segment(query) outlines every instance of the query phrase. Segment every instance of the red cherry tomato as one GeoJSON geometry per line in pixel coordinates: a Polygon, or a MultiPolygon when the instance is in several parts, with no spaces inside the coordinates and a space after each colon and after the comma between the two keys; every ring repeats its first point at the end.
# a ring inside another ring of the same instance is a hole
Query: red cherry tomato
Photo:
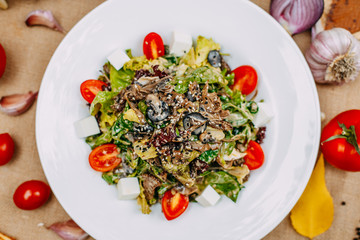
{"type": "Polygon", "coordinates": [[[264,161],[264,154],[262,149],[260,145],[256,142],[251,140],[249,143],[247,150],[245,152],[248,154],[244,156],[245,163],[251,171],[259,168],[263,165],[264,161]]]}
{"type": "Polygon", "coordinates": [[[332,165],[340,169],[348,171],[360,171],[360,156],[355,147],[355,143],[359,148],[360,140],[360,110],[349,110],[339,114],[332,119],[324,128],[321,135],[321,150],[323,154],[325,159],[332,165]],[[340,136],[340,138],[336,138],[332,140],[328,138],[335,136],[340,136]],[[340,126],[342,125],[344,129],[340,126]]]}
{"type": "Polygon", "coordinates": [[[107,85],[103,82],[99,80],[94,80],[90,79],[83,82],[80,87],[81,94],[86,101],[90,103],[92,103],[92,102],[99,91],[102,91],[102,87],[107,85]]]}
{"type": "Polygon", "coordinates": [[[5,71],[6,63],[6,56],[5,51],[1,44],[0,45],[0,78],[1,78],[5,71]]]}
{"type": "Polygon", "coordinates": [[[114,144],[106,144],[100,146],[96,148],[90,153],[89,157],[89,161],[90,165],[94,170],[102,172],[110,171],[116,167],[121,163],[122,160],[119,156],[118,158],[119,152],[116,145],[114,144]]]}
{"type": "Polygon", "coordinates": [[[162,199],[162,210],[167,220],[172,220],[180,216],[187,208],[189,203],[189,199],[188,196],[183,195],[177,192],[174,195],[171,190],[168,190],[164,195],[162,199]]]}
{"type": "Polygon", "coordinates": [[[253,67],[246,65],[237,68],[232,71],[235,75],[234,80],[234,84],[229,87],[233,90],[238,90],[242,92],[242,94],[248,95],[256,89],[257,85],[258,78],[256,70],[253,67]]]}
{"type": "Polygon", "coordinates": [[[144,39],[143,46],[143,52],[147,59],[155,59],[164,55],[165,54],[165,50],[162,38],[161,37],[161,36],[154,32],[150,32],[144,39]]]}
{"type": "Polygon", "coordinates": [[[14,143],[11,137],[8,133],[4,133],[0,134],[0,166],[4,165],[10,161],[13,155],[14,151],[14,143]]]}
{"type": "Polygon", "coordinates": [[[44,204],[49,198],[50,194],[50,188],[48,185],[41,181],[35,180],[31,180],[23,183],[17,188],[13,196],[13,200],[16,206],[21,209],[26,210],[32,210],[38,208],[44,204]]]}

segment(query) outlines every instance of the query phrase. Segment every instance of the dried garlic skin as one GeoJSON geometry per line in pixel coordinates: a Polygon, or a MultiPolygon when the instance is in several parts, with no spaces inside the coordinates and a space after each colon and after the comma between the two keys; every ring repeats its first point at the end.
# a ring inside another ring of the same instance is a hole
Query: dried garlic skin
{"type": "Polygon", "coordinates": [[[305,56],[313,75],[314,79],[317,83],[332,84],[340,84],[349,82],[355,80],[359,73],[360,69],[360,42],[348,31],[342,28],[335,28],[333,29],[324,31],[317,34],[312,43],[305,56]]]}
{"type": "Polygon", "coordinates": [[[300,234],[311,239],[329,229],[333,221],[334,213],[334,209],[333,200],[325,184],[325,172],[323,155],[321,154],[316,165],[306,188],[299,200],[290,213],[290,219],[295,230],[300,234]]]}

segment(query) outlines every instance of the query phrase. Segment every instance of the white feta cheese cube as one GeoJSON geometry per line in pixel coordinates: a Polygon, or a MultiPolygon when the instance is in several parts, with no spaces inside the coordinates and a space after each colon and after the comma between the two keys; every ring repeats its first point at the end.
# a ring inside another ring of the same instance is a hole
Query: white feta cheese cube
{"type": "Polygon", "coordinates": [[[173,32],[172,37],[172,41],[170,45],[170,53],[174,54],[177,56],[181,56],[188,52],[191,49],[192,45],[192,39],[191,35],[179,32],[173,32]]]}
{"type": "Polygon", "coordinates": [[[200,203],[202,206],[206,207],[213,206],[217,203],[220,198],[220,195],[209,185],[208,185],[201,194],[197,197],[196,196],[196,201],[200,203]]]}
{"type": "Polygon", "coordinates": [[[130,59],[123,49],[120,48],[115,51],[109,56],[107,58],[110,63],[114,66],[116,70],[120,70],[126,62],[130,60],[130,59]]]}
{"type": "Polygon", "coordinates": [[[225,161],[230,161],[234,160],[239,159],[245,156],[245,154],[243,154],[239,151],[237,149],[233,149],[233,150],[230,155],[224,155],[223,158],[225,161]]]}
{"type": "Polygon", "coordinates": [[[118,194],[118,198],[122,200],[125,200],[136,199],[140,193],[140,189],[138,179],[137,177],[132,177],[128,178],[121,178],[117,184],[118,194]]]}
{"type": "Polygon", "coordinates": [[[259,110],[255,115],[253,122],[256,128],[257,127],[262,127],[266,125],[272,119],[274,115],[273,113],[270,105],[266,103],[261,102],[259,103],[258,104],[259,110]]]}
{"type": "Polygon", "coordinates": [[[74,123],[75,130],[78,137],[81,138],[82,138],[94,135],[100,133],[100,128],[99,130],[98,124],[95,117],[93,116],[89,116],[74,123]]]}

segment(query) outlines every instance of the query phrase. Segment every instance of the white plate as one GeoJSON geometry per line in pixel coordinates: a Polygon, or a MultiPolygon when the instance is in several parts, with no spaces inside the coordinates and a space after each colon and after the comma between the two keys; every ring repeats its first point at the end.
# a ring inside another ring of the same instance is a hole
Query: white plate
{"type": "Polygon", "coordinates": [[[300,51],[289,35],[265,12],[251,2],[238,0],[219,1],[215,0],[184,0],[176,3],[165,0],[151,1],[142,0],[122,1],[111,0],[100,5],[83,19],[69,32],[56,51],[50,62],[43,79],[38,100],[36,120],[36,138],[41,161],[47,178],[54,193],[68,214],[86,231],[96,239],[164,239],[169,236],[173,239],[259,239],[269,233],[288,213],[301,195],[312,171],[318,150],[320,130],[320,115],[318,98],[314,82],[308,67],[300,51]],[[107,185],[98,172],[93,171],[87,162],[90,149],[83,140],[76,137],[73,125],[74,122],[88,115],[88,108],[79,91],[79,86],[84,80],[97,77],[107,56],[115,49],[120,47],[133,49],[135,53],[141,54],[143,37],[153,30],[162,36],[165,43],[169,43],[172,30],[188,31],[194,38],[199,35],[210,37],[222,45],[222,50],[232,55],[227,59],[232,68],[245,64],[254,65],[259,74],[259,99],[265,99],[273,108],[275,116],[269,125],[264,145],[266,161],[262,168],[253,172],[241,193],[236,205],[225,197],[213,208],[204,208],[193,202],[180,218],[168,222],[163,216],[160,205],[153,206],[151,215],[142,215],[136,201],[121,201],[117,199],[116,187],[107,185]]]}

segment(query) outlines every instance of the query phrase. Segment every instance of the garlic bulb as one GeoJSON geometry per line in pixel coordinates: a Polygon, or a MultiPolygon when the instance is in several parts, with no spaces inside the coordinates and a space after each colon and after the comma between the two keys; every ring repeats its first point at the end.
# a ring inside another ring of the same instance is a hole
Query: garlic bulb
{"type": "Polygon", "coordinates": [[[311,70],[314,78],[317,83],[336,83],[338,84],[355,80],[360,70],[360,42],[348,31],[342,28],[333,28],[333,29],[324,31],[317,34],[305,56],[311,70]]]}

